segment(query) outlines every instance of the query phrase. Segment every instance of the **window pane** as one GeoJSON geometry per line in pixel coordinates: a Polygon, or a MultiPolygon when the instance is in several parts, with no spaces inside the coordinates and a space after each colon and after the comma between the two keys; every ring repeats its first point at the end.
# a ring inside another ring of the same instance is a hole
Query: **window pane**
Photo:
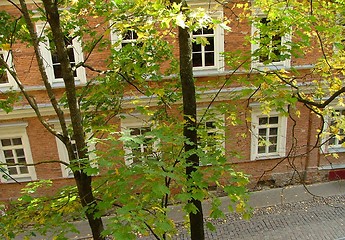
{"type": "Polygon", "coordinates": [[[22,145],[22,141],[21,138],[14,138],[13,141],[13,145],[22,145]]]}
{"type": "MultiPolygon", "coordinates": [[[[0,84],[4,83],[8,83],[7,70],[6,72],[5,65],[0,64],[0,84]]],[[[3,54],[0,54],[0,57],[4,57],[3,54]]],[[[6,61],[5,58],[4,60],[6,61]]]]}
{"type": "Polygon", "coordinates": [[[261,117],[263,118],[259,118],[259,125],[263,125],[268,123],[268,118],[266,117],[261,117]]]}
{"type": "Polygon", "coordinates": [[[193,53],[200,52],[201,52],[201,44],[196,44],[198,43],[193,42],[192,47],[192,51],[193,53]]]}
{"type": "Polygon", "coordinates": [[[1,142],[2,146],[10,146],[11,144],[11,140],[9,139],[2,139],[1,142]]]}
{"type": "Polygon", "coordinates": [[[21,157],[26,156],[24,154],[24,150],[22,149],[16,149],[16,153],[17,157],[21,157]]]}
{"type": "Polygon", "coordinates": [[[197,29],[199,30],[193,31],[193,35],[202,35],[202,31],[203,33],[202,29],[197,29]]]}
{"type": "MultiPolygon", "coordinates": [[[[74,67],[76,62],[75,60],[75,56],[73,48],[73,38],[69,36],[65,36],[64,41],[67,48],[67,53],[69,57],[70,62],[72,67],[74,67]]],[[[53,68],[55,79],[62,78],[62,71],[60,62],[57,55],[56,51],[52,51],[51,56],[52,58],[53,68]]],[[[74,77],[76,77],[76,71],[74,71],[74,77]]]]}
{"type": "Polygon", "coordinates": [[[4,70],[0,69],[0,84],[8,83],[7,72],[4,70]]]}
{"type": "Polygon", "coordinates": [[[259,129],[259,136],[266,136],[266,133],[267,129],[259,129]]]}
{"type": "Polygon", "coordinates": [[[71,47],[67,49],[69,58],[71,63],[75,63],[75,59],[73,47],[71,47]]]}
{"type": "Polygon", "coordinates": [[[214,66],[215,64],[214,58],[214,54],[213,52],[211,53],[205,53],[205,66],[214,66]]]}
{"type": "Polygon", "coordinates": [[[145,134],[146,133],[151,132],[151,128],[149,127],[144,127],[140,129],[141,131],[141,135],[145,134]]]}
{"type": "Polygon", "coordinates": [[[214,32],[214,31],[211,27],[210,29],[208,28],[203,28],[202,30],[203,34],[213,34],[214,32]]]}
{"type": "Polygon", "coordinates": [[[216,122],[206,122],[206,124],[205,124],[207,128],[215,129],[216,128],[215,123],[216,122]]]}
{"type": "Polygon", "coordinates": [[[9,158],[13,157],[13,153],[12,150],[4,150],[4,152],[5,158],[9,158]]]}
{"type": "Polygon", "coordinates": [[[278,124],[278,117],[270,117],[269,120],[269,124],[278,124]]]}
{"type": "Polygon", "coordinates": [[[29,172],[27,167],[26,166],[23,166],[19,167],[19,170],[21,174],[28,174],[29,172]]]}
{"type": "Polygon", "coordinates": [[[270,144],[274,144],[274,146],[277,142],[277,137],[276,136],[274,137],[269,137],[269,140],[270,144]]]}
{"type": "Polygon", "coordinates": [[[8,167],[8,171],[10,175],[17,175],[18,173],[16,167],[8,167]]]}
{"type": "Polygon", "coordinates": [[[9,164],[14,164],[15,162],[13,158],[8,158],[10,159],[6,159],[6,163],[9,164]]]}
{"type": "Polygon", "coordinates": [[[272,136],[273,135],[277,135],[278,133],[278,128],[270,128],[269,134],[272,136]]]}
{"type": "Polygon", "coordinates": [[[208,37],[207,39],[209,44],[206,44],[205,47],[205,51],[211,51],[213,52],[215,48],[214,45],[214,38],[212,37],[208,37]]]}
{"type": "Polygon", "coordinates": [[[273,153],[277,151],[277,145],[270,145],[269,148],[269,153],[273,153]]]}
{"type": "Polygon", "coordinates": [[[264,146],[258,146],[258,152],[259,154],[267,152],[266,151],[266,147],[264,146]]]}
{"type": "Polygon", "coordinates": [[[54,74],[55,78],[62,78],[62,72],[61,65],[59,64],[57,65],[53,65],[54,74]]]}
{"type": "Polygon", "coordinates": [[[138,128],[131,128],[130,130],[130,134],[135,136],[140,135],[140,129],[138,128]]]}
{"type": "Polygon", "coordinates": [[[60,63],[60,62],[58,58],[58,56],[56,52],[52,52],[51,54],[52,60],[53,65],[55,63],[60,63]]]}
{"type": "Polygon", "coordinates": [[[25,156],[24,158],[22,157],[20,158],[18,158],[18,163],[20,163],[25,164],[26,162],[25,156]]]}
{"type": "Polygon", "coordinates": [[[192,56],[193,60],[193,67],[198,67],[202,66],[202,54],[200,53],[193,53],[193,58],[192,56]]]}

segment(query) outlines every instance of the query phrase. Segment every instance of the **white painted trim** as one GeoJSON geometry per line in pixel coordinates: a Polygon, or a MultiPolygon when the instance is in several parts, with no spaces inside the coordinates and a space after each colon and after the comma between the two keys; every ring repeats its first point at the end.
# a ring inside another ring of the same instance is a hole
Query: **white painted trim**
{"type": "MultiPolygon", "coordinates": [[[[64,87],[63,78],[55,78],[52,60],[52,57],[50,49],[49,39],[45,36],[44,32],[44,28],[46,27],[44,23],[36,23],[36,30],[39,38],[43,36],[44,40],[39,42],[39,46],[41,53],[43,62],[49,81],[53,87],[64,87]]],[[[84,58],[81,44],[81,40],[78,36],[78,38],[73,39],[72,44],[75,60],[76,65],[84,61],[84,58]]],[[[75,78],[76,85],[85,84],[86,82],[86,73],[84,67],[79,67],[75,70],[77,75],[75,78]]]]}
{"type": "MultiPolygon", "coordinates": [[[[59,159],[61,161],[66,162],[68,165],[70,162],[68,154],[66,147],[62,141],[59,138],[55,137],[56,142],[58,151],[59,159]]],[[[96,158],[93,152],[96,150],[95,144],[88,144],[89,159],[91,162],[91,167],[97,168],[98,166],[97,164],[92,162],[92,160],[96,158]]],[[[71,170],[65,165],[60,163],[62,176],[64,178],[72,178],[73,174],[71,170]]],[[[57,131],[61,131],[61,127],[58,120],[52,120],[51,123],[54,124],[54,129],[57,131]]],[[[68,124],[71,121],[67,121],[68,124]]]]}
{"type": "MultiPolygon", "coordinates": [[[[290,58],[283,60],[285,61],[273,62],[271,63],[266,65],[262,63],[257,59],[252,58],[251,69],[266,70],[272,70],[289,69],[291,66],[291,55],[290,58]]],[[[260,35],[260,31],[256,26],[254,21],[251,25],[251,36],[252,38],[260,35]]],[[[291,41],[291,34],[287,34],[283,36],[282,37],[282,45],[286,45],[286,43],[291,41]]],[[[251,53],[254,53],[260,47],[260,43],[259,42],[257,43],[252,43],[251,46],[251,53]]],[[[260,11],[256,9],[254,12],[255,16],[259,18],[263,18],[267,16],[260,11]]]]}
{"type": "MultiPolygon", "coordinates": [[[[129,115],[125,114],[127,115],[122,115],[126,118],[122,119],[121,120],[121,132],[122,134],[126,132],[130,128],[138,128],[149,127],[153,128],[154,126],[151,125],[149,121],[149,117],[144,115],[139,114],[135,114],[129,115]]],[[[129,157],[132,153],[131,149],[125,146],[123,146],[124,152],[125,150],[125,155],[124,159],[127,166],[130,166],[133,162],[133,160],[129,157]]],[[[155,142],[153,145],[154,150],[155,150],[158,143],[159,142],[155,142]]]]}
{"type": "Polygon", "coordinates": [[[327,165],[318,167],[318,170],[334,170],[341,169],[345,169],[345,164],[330,164],[332,165],[327,165]]]}
{"type": "MultiPolygon", "coordinates": [[[[321,146],[321,153],[340,153],[345,152],[345,147],[341,145],[330,145],[328,140],[328,142],[327,142],[321,146]]],[[[325,116],[324,119],[324,131],[326,131],[325,136],[323,136],[322,141],[322,142],[326,141],[329,137],[330,135],[328,131],[330,126],[330,121],[331,123],[332,117],[330,116],[325,116]]],[[[335,103],[331,103],[331,105],[327,108],[333,108],[335,111],[340,110],[345,110],[345,109],[341,107],[337,107],[335,103]]]]}
{"type": "Polygon", "coordinates": [[[286,154],[286,146],[287,126],[287,117],[282,115],[275,111],[273,111],[268,115],[262,113],[259,107],[253,107],[251,115],[251,153],[250,160],[260,160],[278,158],[284,157],[286,154]],[[259,117],[272,117],[274,116],[278,116],[279,120],[278,119],[277,153],[259,154],[258,151],[258,135],[259,117]]]}
{"type": "MultiPolygon", "coordinates": [[[[27,128],[28,124],[24,122],[16,122],[18,123],[8,124],[0,124],[0,133],[1,139],[4,138],[17,138],[15,137],[21,138],[26,161],[27,164],[33,164],[33,160],[31,152],[29,139],[26,130],[26,126],[27,128]]],[[[23,182],[35,180],[37,179],[36,171],[34,166],[28,166],[28,169],[29,173],[13,177],[19,182],[23,182]]],[[[10,183],[15,182],[11,179],[5,179],[1,173],[0,181],[4,183],[10,183]]],[[[0,148],[0,161],[2,161],[3,162],[5,158],[3,154],[3,152],[0,148]]]]}
{"type": "MultiPolygon", "coordinates": [[[[14,79],[10,73],[6,70],[7,75],[8,83],[0,83],[0,92],[5,92],[11,89],[14,90],[18,89],[18,87],[14,79]]],[[[0,54],[4,56],[3,57],[7,64],[9,68],[11,68],[12,71],[15,71],[13,63],[13,57],[11,52],[9,51],[0,50],[0,54]]]]}
{"type": "MultiPolygon", "coordinates": [[[[204,122],[209,122],[213,120],[215,121],[213,122],[220,121],[221,121],[222,125],[222,129],[221,129],[216,126],[216,128],[212,130],[208,131],[209,132],[215,132],[220,135],[222,135],[222,141],[221,145],[223,152],[224,156],[226,152],[225,151],[226,138],[225,131],[225,115],[220,113],[215,113],[215,109],[211,108],[207,111],[210,111],[212,114],[212,119],[208,118],[206,113],[206,117],[202,120],[204,122]]],[[[206,110],[206,108],[202,107],[204,108],[198,108],[197,111],[197,118],[198,124],[200,120],[201,121],[201,118],[206,110]]],[[[201,161],[200,162],[201,166],[204,166],[201,161]]],[[[210,164],[205,164],[208,165],[212,165],[210,164]]],[[[218,147],[220,145],[219,143],[218,147]]]]}

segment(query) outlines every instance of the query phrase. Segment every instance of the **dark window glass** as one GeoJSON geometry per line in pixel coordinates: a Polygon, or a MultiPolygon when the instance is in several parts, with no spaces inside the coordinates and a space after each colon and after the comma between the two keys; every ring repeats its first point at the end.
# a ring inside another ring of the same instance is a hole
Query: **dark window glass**
{"type": "MultiPolygon", "coordinates": [[[[69,58],[72,69],[76,64],[74,51],[73,46],[73,38],[71,37],[65,37],[65,44],[67,48],[67,51],[69,58]]],[[[54,75],[56,79],[61,78],[62,78],[62,73],[61,64],[58,58],[57,52],[55,51],[51,53],[53,66],[54,75]]],[[[73,73],[75,78],[77,75],[75,69],[73,73]]]]}
{"type": "MultiPolygon", "coordinates": [[[[259,60],[260,62],[264,62],[269,60],[274,61],[279,61],[281,53],[280,48],[281,50],[282,42],[282,36],[281,34],[277,34],[270,37],[268,37],[268,35],[261,33],[260,36],[260,43],[261,55],[259,56],[259,60]]],[[[270,22],[267,18],[262,18],[260,21],[262,24],[268,26],[270,22]]]]}
{"type": "MultiPolygon", "coordinates": [[[[5,65],[2,65],[0,62],[0,84],[8,83],[8,79],[7,72],[5,68],[5,65]]],[[[4,60],[5,61],[7,60],[5,59],[4,59],[4,55],[2,54],[0,54],[0,58],[1,56],[4,60]]]]}
{"type": "Polygon", "coordinates": [[[203,28],[197,30],[193,32],[193,36],[195,40],[197,36],[198,37],[205,37],[209,43],[204,46],[195,42],[193,42],[193,47],[192,49],[193,53],[192,57],[193,61],[193,67],[215,66],[215,44],[214,29],[203,28]]]}

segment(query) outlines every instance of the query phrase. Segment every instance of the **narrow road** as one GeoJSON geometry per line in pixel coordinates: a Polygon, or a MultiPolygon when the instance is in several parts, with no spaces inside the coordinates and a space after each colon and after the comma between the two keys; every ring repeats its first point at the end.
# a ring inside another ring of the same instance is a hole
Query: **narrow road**
{"type": "MultiPolygon", "coordinates": [[[[255,209],[252,217],[249,221],[243,220],[240,217],[233,214],[229,214],[226,219],[215,222],[217,230],[214,232],[207,231],[206,239],[215,240],[293,240],[333,240],[345,237],[345,195],[343,196],[335,196],[317,199],[305,202],[299,202],[286,204],[263,208],[255,209]]],[[[183,229],[180,234],[173,239],[190,239],[183,229]]]]}

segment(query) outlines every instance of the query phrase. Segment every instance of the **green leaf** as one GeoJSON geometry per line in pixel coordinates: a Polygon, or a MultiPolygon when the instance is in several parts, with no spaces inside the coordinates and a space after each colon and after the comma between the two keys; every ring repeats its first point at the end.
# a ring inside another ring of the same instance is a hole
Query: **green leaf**
{"type": "Polygon", "coordinates": [[[206,222],[206,227],[211,231],[215,231],[216,229],[216,227],[210,222],[206,222]]]}

